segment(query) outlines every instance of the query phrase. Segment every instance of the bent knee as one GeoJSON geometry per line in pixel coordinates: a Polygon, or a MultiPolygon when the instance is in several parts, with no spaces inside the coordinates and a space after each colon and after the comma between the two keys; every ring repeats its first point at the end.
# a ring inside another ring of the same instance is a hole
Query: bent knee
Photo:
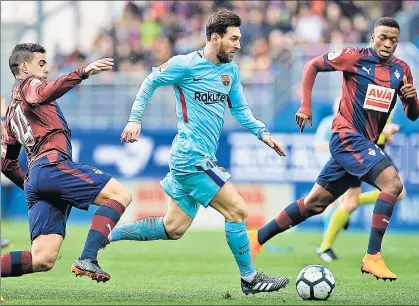
{"type": "Polygon", "coordinates": [[[404,186],[401,180],[400,179],[395,182],[395,188],[394,186],[395,191],[395,195],[396,193],[398,198],[401,194],[402,194],[404,190],[404,186]]]}
{"type": "Polygon", "coordinates": [[[113,178],[106,184],[106,185],[102,190],[94,202],[95,203],[100,205],[104,203],[104,201],[109,200],[109,199],[117,201],[123,205],[125,207],[126,207],[130,204],[132,200],[132,196],[131,192],[126,189],[123,185],[113,178]]]}
{"type": "Polygon", "coordinates": [[[227,221],[235,222],[240,223],[245,221],[248,215],[248,210],[244,199],[240,196],[238,196],[233,202],[228,212],[226,217],[227,221]]]}
{"type": "Polygon", "coordinates": [[[172,240],[177,240],[183,237],[188,228],[188,226],[183,224],[182,225],[174,223],[175,222],[167,222],[167,225],[165,222],[164,226],[169,239],[172,240]]]}
{"type": "Polygon", "coordinates": [[[132,195],[130,191],[129,191],[123,186],[118,182],[118,185],[115,186],[115,188],[113,188],[110,195],[109,194],[109,199],[111,199],[117,201],[123,205],[125,207],[126,207],[131,203],[132,199],[132,195]]]}
{"type": "Polygon", "coordinates": [[[323,206],[323,204],[321,203],[315,203],[308,206],[306,206],[306,209],[310,216],[311,215],[315,215],[323,213],[327,207],[328,206],[323,206]]]}
{"type": "Polygon", "coordinates": [[[39,254],[32,254],[32,262],[33,270],[37,272],[45,272],[50,270],[54,267],[58,254],[48,254],[43,253],[39,254]]]}
{"type": "Polygon", "coordinates": [[[314,196],[309,196],[304,199],[304,206],[309,215],[315,215],[320,214],[325,211],[325,210],[329,204],[330,205],[333,201],[333,199],[316,195],[312,195],[314,196]]]}
{"type": "Polygon", "coordinates": [[[399,201],[403,200],[406,196],[406,190],[403,184],[403,188],[402,191],[399,195],[397,201],[399,201]]]}
{"type": "Polygon", "coordinates": [[[116,200],[122,204],[126,207],[130,204],[132,200],[132,196],[131,192],[126,189],[124,188],[126,187],[122,187],[117,193],[116,192],[112,198],[112,199],[116,200]]]}
{"type": "Polygon", "coordinates": [[[404,188],[403,184],[399,178],[397,178],[390,184],[381,190],[384,192],[393,196],[397,198],[401,197],[400,196],[403,192],[404,188]]]}

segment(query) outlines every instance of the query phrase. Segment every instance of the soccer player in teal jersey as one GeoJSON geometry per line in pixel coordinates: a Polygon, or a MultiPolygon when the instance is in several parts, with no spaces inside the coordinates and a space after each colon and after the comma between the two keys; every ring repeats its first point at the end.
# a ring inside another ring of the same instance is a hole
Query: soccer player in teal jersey
{"type": "Polygon", "coordinates": [[[240,124],[277,152],[281,156],[286,156],[278,143],[272,138],[264,123],[255,119],[246,101],[242,87],[239,67],[233,59],[234,55],[240,48],[240,17],[231,11],[219,10],[209,17],[206,27],[207,42],[203,49],[184,55],[175,56],[158,68],[154,68],[143,82],[137,94],[130,114],[129,121],[121,135],[121,141],[130,143],[138,140],[144,111],[156,88],[161,86],[172,85],[175,91],[178,131],[171,148],[169,165],[171,170],[160,183],[171,199],[165,217],[148,217],[138,221],[117,227],[109,236],[109,241],[126,240],[175,240],[181,238],[191,224],[200,206],[213,207],[225,217],[225,229],[227,242],[236,260],[241,276],[241,287],[244,294],[276,291],[284,287],[288,283],[288,279],[283,277],[275,278],[270,277],[261,272],[257,272],[251,260],[246,224],[247,208],[245,202],[236,189],[229,181],[230,175],[224,168],[217,166],[215,156],[223,123],[224,111],[228,106],[232,114],[240,124]]]}

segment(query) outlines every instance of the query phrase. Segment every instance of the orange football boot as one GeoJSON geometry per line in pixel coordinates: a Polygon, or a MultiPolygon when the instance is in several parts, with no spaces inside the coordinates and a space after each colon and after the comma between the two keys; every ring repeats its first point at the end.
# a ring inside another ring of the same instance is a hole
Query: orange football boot
{"type": "Polygon", "coordinates": [[[386,281],[388,278],[391,282],[392,281],[397,279],[397,276],[392,272],[388,269],[380,252],[378,252],[378,253],[374,255],[368,254],[365,255],[362,261],[361,270],[362,273],[372,274],[373,275],[378,279],[383,279],[386,281]]]}
{"type": "Polygon", "coordinates": [[[257,236],[258,234],[258,230],[250,230],[249,232],[248,230],[248,235],[249,239],[251,254],[252,261],[253,261],[258,253],[264,251],[262,247],[263,246],[259,244],[257,236]]]}

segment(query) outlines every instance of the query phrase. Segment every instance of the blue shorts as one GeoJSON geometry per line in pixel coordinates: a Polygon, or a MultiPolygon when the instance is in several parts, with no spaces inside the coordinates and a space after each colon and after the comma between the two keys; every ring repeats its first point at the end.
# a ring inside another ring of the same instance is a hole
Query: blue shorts
{"type": "Polygon", "coordinates": [[[29,208],[29,223],[32,242],[38,235],[55,234],[59,234],[65,237],[65,231],[66,223],[72,206],[86,211],[94,201],[98,195],[112,177],[96,168],[86,165],[74,162],[62,155],[54,153],[36,160],[30,169],[28,179],[25,183],[24,190],[29,208]]]}
{"type": "Polygon", "coordinates": [[[354,132],[338,133],[333,133],[330,143],[330,151],[332,156],[323,168],[317,179],[317,183],[337,197],[343,194],[348,188],[355,187],[359,187],[362,180],[374,186],[374,182],[380,173],[386,168],[394,165],[384,152],[375,144],[358,132],[354,132]]]}
{"type": "Polygon", "coordinates": [[[189,165],[187,160],[178,158],[171,157],[170,165],[170,171],[160,183],[164,190],[184,212],[194,219],[201,205],[206,208],[221,188],[228,180],[231,176],[224,168],[217,166],[215,162],[208,158],[204,158],[198,163],[194,165],[189,165]]]}

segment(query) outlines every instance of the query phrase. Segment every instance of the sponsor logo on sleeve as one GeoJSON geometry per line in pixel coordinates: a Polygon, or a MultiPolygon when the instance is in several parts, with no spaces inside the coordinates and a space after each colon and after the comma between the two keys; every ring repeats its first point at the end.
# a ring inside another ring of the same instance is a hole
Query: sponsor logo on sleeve
{"type": "Polygon", "coordinates": [[[160,73],[161,73],[166,70],[168,66],[168,62],[165,62],[165,63],[159,66],[158,69],[160,73]]]}
{"type": "Polygon", "coordinates": [[[30,85],[30,86],[34,87],[39,85],[43,83],[39,80],[40,79],[35,78],[31,80],[30,85]]]}
{"type": "Polygon", "coordinates": [[[339,57],[342,53],[342,50],[337,50],[339,51],[333,52],[328,53],[327,58],[328,56],[328,60],[330,60],[330,61],[335,59],[339,57]]]}

